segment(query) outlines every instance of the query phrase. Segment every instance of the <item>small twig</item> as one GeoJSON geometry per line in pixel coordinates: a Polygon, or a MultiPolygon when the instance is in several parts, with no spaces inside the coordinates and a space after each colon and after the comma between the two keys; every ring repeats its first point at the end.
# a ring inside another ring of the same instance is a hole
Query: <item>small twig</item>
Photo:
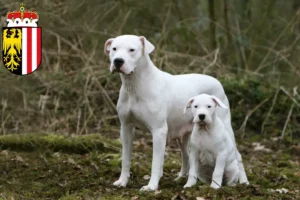
{"type": "Polygon", "coordinates": [[[284,35],[284,32],[285,34],[286,30],[288,30],[295,20],[297,16],[296,14],[287,25],[281,32],[272,45],[270,49],[266,55],[263,59],[261,63],[260,63],[258,67],[255,71],[258,72],[262,69],[262,65],[266,62],[270,55],[272,51],[273,50],[274,50],[276,46],[281,39],[284,35]]]}
{"type": "Polygon", "coordinates": [[[281,139],[283,139],[285,134],[286,129],[288,124],[293,110],[295,103],[293,102],[291,106],[286,120],[285,123],[284,127],[281,134],[281,139]]]}
{"type": "Polygon", "coordinates": [[[292,100],[295,104],[296,105],[299,107],[300,107],[300,103],[286,90],[283,86],[280,86],[280,89],[292,100]]]}
{"type": "Polygon", "coordinates": [[[241,137],[242,139],[244,136],[245,130],[247,122],[250,116],[259,108],[265,103],[269,100],[270,97],[269,97],[265,99],[255,107],[247,113],[247,114],[244,121],[239,130],[242,134],[241,137]]]}
{"type": "Polygon", "coordinates": [[[212,180],[212,182],[213,182],[219,186],[220,188],[221,189],[227,193],[231,193],[223,187],[220,186],[222,185],[219,185],[216,181],[212,180]]]}
{"type": "Polygon", "coordinates": [[[129,10],[126,14],[122,23],[120,26],[119,30],[118,31],[118,35],[121,35],[122,31],[122,30],[128,19],[131,13],[131,10],[129,10]]]}
{"type": "MultiPolygon", "coordinates": [[[[285,122],[285,124],[282,131],[281,135],[281,139],[285,138],[284,137],[287,126],[290,120],[290,118],[292,114],[295,103],[294,100],[290,108],[287,118],[285,122]]],[[[294,87],[293,90],[293,96],[294,96],[298,95],[297,91],[297,87],[294,87]]]]}
{"type": "Polygon", "coordinates": [[[245,49],[243,44],[242,43],[242,35],[239,23],[239,21],[236,17],[236,24],[238,37],[240,41],[239,44],[240,51],[242,60],[243,61],[245,66],[245,70],[248,70],[248,66],[246,58],[245,49]]]}
{"type": "Polygon", "coordinates": [[[264,128],[266,123],[270,116],[271,112],[272,112],[277,100],[278,95],[279,91],[279,87],[276,92],[272,101],[272,104],[266,116],[266,117],[263,122],[261,128],[261,133],[264,133],[264,128]]]}
{"type": "Polygon", "coordinates": [[[206,74],[206,71],[211,67],[215,65],[217,61],[218,55],[220,49],[218,48],[217,48],[215,53],[213,62],[211,63],[204,69],[203,74],[206,74]]]}
{"type": "Polygon", "coordinates": [[[294,96],[298,96],[299,95],[297,90],[298,88],[298,86],[297,86],[293,88],[293,94],[294,96]]]}

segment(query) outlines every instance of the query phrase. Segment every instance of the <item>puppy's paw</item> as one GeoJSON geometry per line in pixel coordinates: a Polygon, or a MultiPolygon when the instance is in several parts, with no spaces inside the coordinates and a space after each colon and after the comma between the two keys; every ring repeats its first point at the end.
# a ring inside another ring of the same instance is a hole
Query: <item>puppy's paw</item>
{"type": "Polygon", "coordinates": [[[196,180],[195,179],[193,180],[188,180],[188,181],[184,186],[184,188],[188,188],[194,186],[196,184],[196,180]]]}
{"type": "Polygon", "coordinates": [[[113,185],[119,187],[126,187],[128,180],[129,179],[121,179],[120,177],[120,179],[114,182],[113,185]]]}
{"type": "Polygon", "coordinates": [[[221,186],[215,183],[212,183],[210,187],[215,189],[219,189],[220,187],[221,186]]]}
{"type": "Polygon", "coordinates": [[[158,187],[159,186],[155,185],[148,184],[147,186],[143,186],[140,190],[141,191],[155,191],[158,187]]]}
{"type": "Polygon", "coordinates": [[[241,182],[240,184],[248,185],[251,184],[247,181],[245,182],[241,182]]]}

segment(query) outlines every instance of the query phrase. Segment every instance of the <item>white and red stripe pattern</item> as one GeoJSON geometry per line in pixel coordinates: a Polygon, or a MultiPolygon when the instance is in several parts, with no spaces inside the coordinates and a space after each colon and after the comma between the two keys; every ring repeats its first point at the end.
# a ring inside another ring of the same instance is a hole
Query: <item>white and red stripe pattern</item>
{"type": "Polygon", "coordinates": [[[41,62],[41,36],[42,32],[40,27],[36,27],[38,28],[22,28],[22,75],[30,74],[38,68],[41,62]]]}

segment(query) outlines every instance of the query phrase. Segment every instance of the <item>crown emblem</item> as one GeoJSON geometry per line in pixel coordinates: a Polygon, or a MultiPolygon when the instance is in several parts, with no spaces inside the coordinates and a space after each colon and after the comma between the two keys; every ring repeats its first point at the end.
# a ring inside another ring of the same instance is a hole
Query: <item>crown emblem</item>
{"type": "Polygon", "coordinates": [[[38,13],[33,11],[25,10],[24,4],[22,3],[21,2],[19,11],[11,11],[7,13],[7,20],[6,18],[7,23],[7,27],[37,27],[37,23],[39,18],[38,13]]]}

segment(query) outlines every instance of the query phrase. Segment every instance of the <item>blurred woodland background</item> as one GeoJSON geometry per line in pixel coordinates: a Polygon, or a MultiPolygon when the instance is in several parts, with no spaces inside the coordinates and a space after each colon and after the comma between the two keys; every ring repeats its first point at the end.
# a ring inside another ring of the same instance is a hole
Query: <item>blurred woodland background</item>
{"type": "MultiPolygon", "coordinates": [[[[131,200],[166,199],[245,199],[300,199],[299,187],[300,183],[300,96],[298,92],[300,83],[300,0],[118,0],[24,0],[25,8],[37,11],[40,17],[38,25],[42,27],[43,49],[42,63],[37,71],[30,75],[24,76],[13,75],[0,64],[0,199],[60,199],[64,200],[83,199],[131,200]],[[242,155],[245,168],[250,182],[250,186],[240,185],[214,190],[207,185],[199,183],[196,187],[186,190],[182,188],[186,180],[176,183],[174,179],[180,168],[180,154],[175,142],[168,146],[165,154],[164,175],[160,182],[160,189],[154,193],[140,193],[139,189],[149,181],[152,147],[151,135],[137,131],[131,168],[132,175],[128,187],[123,189],[112,187],[112,183],[119,177],[121,148],[119,140],[119,123],[116,107],[121,82],[118,74],[110,74],[108,57],[103,52],[105,40],[122,34],[130,34],[143,35],[157,47],[150,56],[157,67],[172,74],[199,73],[211,75],[219,79],[223,84],[231,105],[232,121],[239,150],[242,155]]],[[[1,25],[5,25],[5,14],[10,10],[18,10],[21,2],[13,0],[0,0],[1,25]]]]}
{"type": "MultiPolygon", "coordinates": [[[[264,133],[272,135],[286,135],[299,138],[300,125],[299,98],[298,91],[300,72],[300,0],[283,1],[279,0],[153,0],[122,0],[118,1],[106,0],[85,0],[81,1],[67,0],[26,0],[25,9],[33,9],[39,13],[39,24],[43,29],[43,55],[41,67],[34,73],[28,76],[15,76],[8,72],[1,61],[0,74],[1,87],[0,91],[1,101],[0,134],[39,132],[69,134],[83,134],[99,132],[106,135],[119,137],[119,123],[116,112],[116,103],[120,86],[120,75],[109,73],[109,61],[102,51],[106,39],[123,34],[133,34],[146,36],[157,48],[151,56],[157,67],[173,74],[192,73],[202,73],[211,75],[221,80],[229,97],[233,113],[233,123],[235,130],[243,132],[264,133]]],[[[19,9],[19,2],[1,0],[0,12],[4,18],[6,11],[19,9]]]]}

